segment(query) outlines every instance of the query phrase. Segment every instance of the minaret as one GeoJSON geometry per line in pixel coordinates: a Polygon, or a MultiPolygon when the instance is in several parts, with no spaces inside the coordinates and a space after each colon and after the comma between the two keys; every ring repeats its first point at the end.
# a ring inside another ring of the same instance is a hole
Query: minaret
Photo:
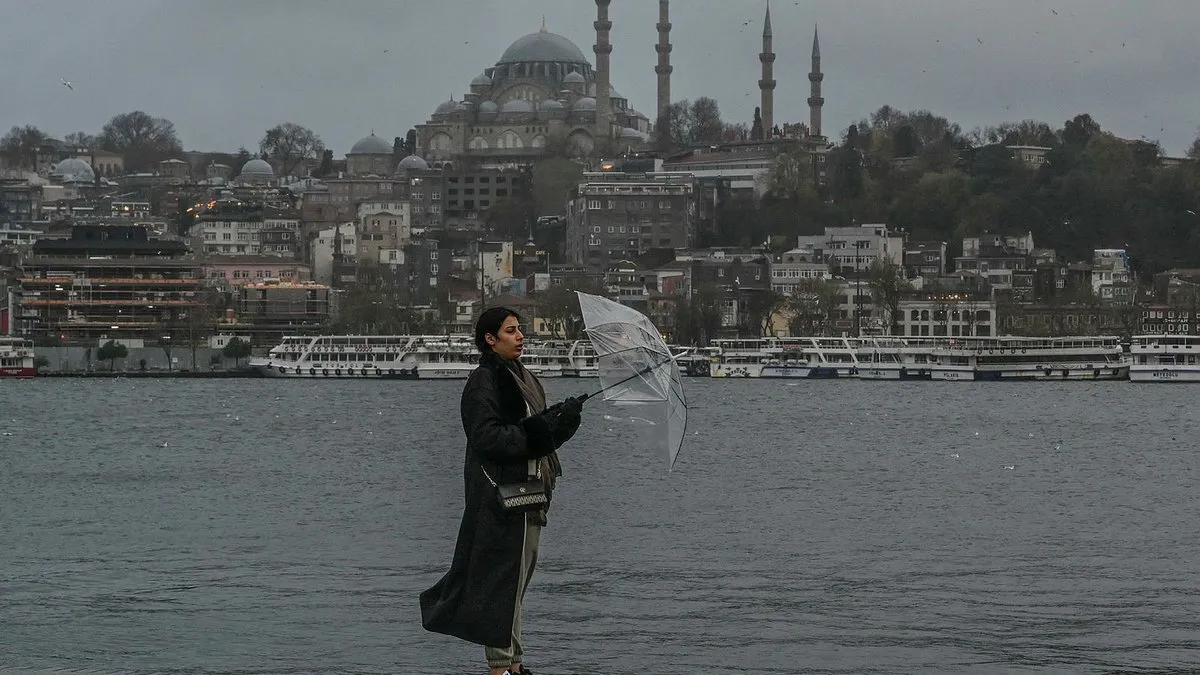
{"type": "Polygon", "coordinates": [[[669,20],[669,0],[659,0],[659,20],[656,26],[659,36],[659,40],[655,47],[658,54],[658,65],[654,68],[657,75],[657,116],[655,121],[656,125],[665,120],[670,103],[670,77],[673,70],[670,61],[670,55],[672,50],[669,35],[672,26],[669,20]]]}
{"type": "Polygon", "coordinates": [[[817,28],[814,26],[814,32],[811,62],[811,71],[808,77],[810,81],[810,96],[807,100],[810,110],[810,135],[817,137],[822,137],[822,108],[824,101],[821,91],[821,84],[823,80],[823,74],[821,70],[821,61],[817,28]]]}
{"type": "Polygon", "coordinates": [[[775,60],[771,27],[769,2],[768,1],[765,17],[762,38],[762,51],[759,56],[762,67],[762,77],[759,81],[761,100],[760,106],[763,131],[763,137],[767,139],[771,138],[774,125],[773,118],[773,92],[777,83],[773,78],[773,64],[775,60]]]}
{"type": "Polygon", "coordinates": [[[609,139],[612,135],[612,120],[610,74],[610,56],[612,49],[610,38],[611,22],[608,17],[608,10],[611,0],[595,0],[597,8],[597,19],[594,23],[596,34],[596,43],[593,48],[596,58],[596,116],[597,128],[602,137],[609,139]]]}

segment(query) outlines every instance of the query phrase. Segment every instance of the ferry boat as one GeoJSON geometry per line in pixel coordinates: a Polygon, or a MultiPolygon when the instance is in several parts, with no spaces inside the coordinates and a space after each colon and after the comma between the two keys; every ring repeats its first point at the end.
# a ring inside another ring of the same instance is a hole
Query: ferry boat
{"type": "MultiPolygon", "coordinates": [[[[367,335],[344,335],[340,336],[289,336],[269,351],[267,356],[252,358],[248,364],[264,376],[314,378],[453,379],[466,379],[478,364],[478,353],[472,337],[465,335],[432,336],[412,335],[381,336],[367,335]]],[[[596,354],[588,340],[548,341],[526,340],[522,363],[538,377],[597,377],[596,354]]]]}
{"type": "Polygon", "coordinates": [[[855,377],[859,373],[855,346],[846,338],[766,337],[745,339],[720,339],[711,341],[716,353],[711,360],[711,377],[724,378],[734,377],[755,378],[824,378],[855,377]]]}
{"type": "Polygon", "coordinates": [[[590,340],[542,340],[525,340],[525,351],[520,361],[532,372],[541,377],[598,377],[598,367],[596,355],[590,340]]]}
{"type": "Polygon", "coordinates": [[[264,357],[250,358],[249,365],[265,376],[310,378],[465,379],[477,364],[478,356],[472,340],[466,336],[412,336],[408,335],[386,336],[342,335],[338,336],[287,336],[264,357]]]}
{"type": "Polygon", "coordinates": [[[33,377],[37,374],[34,364],[35,356],[32,342],[26,339],[4,336],[0,336],[0,378],[24,378],[33,377]]]}
{"type": "Polygon", "coordinates": [[[1130,344],[1131,363],[1129,373],[1129,379],[1134,382],[1200,382],[1200,336],[1192,335],[1136,335],[1132,337],[1130,344]]]}
{"type": "Polygon", "coordinates": [[[938,339],[924,338],[907,338],[891,336],[873,336],[858,339],[856,353],[858,364],[858,378],[863,379],[906,380],[932,380],[932,372],[931,355],[934,347],[939,343],[938,339]]]}
{"type": "Polygon", "coordinates": [[[933,345],[928,355],[931,380],[1122,380],[1129,379],[1130,365],[1117,336],[1024,337],[1001,336],[997,337],[963,337],[943,338],[943,342],[933,345]]]}

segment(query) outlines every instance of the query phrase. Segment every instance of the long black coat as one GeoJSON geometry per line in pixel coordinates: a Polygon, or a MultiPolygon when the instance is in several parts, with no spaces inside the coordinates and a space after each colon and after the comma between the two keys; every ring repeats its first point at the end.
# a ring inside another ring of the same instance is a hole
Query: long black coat
{"type": "Polygon", "coordinates": [[[487,354],[465,384],[461,400],[461,417],[467,441],[464,469],[465,506],[450,570],[431,588],[419,595],[423,626],[430,631],[451,635],[485,646],[504,647],[510,645],[526,525],[525,513],[505,513],[498,503],[495,488],[486,480],[481,465],[498,484],[528,480],[528,460],[547,456],[572,436],[578,426],[560,422],[555,414],[526,415],[526,403],[511,373],[499,359],[487,354]]]}

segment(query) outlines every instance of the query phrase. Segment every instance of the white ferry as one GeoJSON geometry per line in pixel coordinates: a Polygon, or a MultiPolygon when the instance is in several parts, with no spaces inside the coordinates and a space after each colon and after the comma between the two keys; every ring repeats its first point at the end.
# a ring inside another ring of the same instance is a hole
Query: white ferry
{"type": "Polygon", "coordinates": [[[739,377],[748,378],[825,378],[854,377],[859,372],[855,346],[846,338],[765,337],[745,339],[720,339],[711,341],[716,353],[711,360],[711,376],[719,378],[739,377]]]}
{"type": "Polygon", "coordinates": [[[863,379],[908,380],[932,380],[931,354],[935,345],[939,344],[940,339],[932,338],[907,338],[892,336],[872,336],[858,339],[856,353],[858,364],[858,378],[863,379]]]}
{"type": "Polygon", "coordinates": [[[1200,382],[1200,336],[1192,335],[1167,335],[1133,335],[1130,345],[1130,355],[1132,359],[1129,372],[1129,380],[1136,382],[1200,382]]]}
{"type": "Polygon", "coordinates": [[[928,356],[931,379],[936,380],[1123,380],[1129,378],[1130,364],[1123,351],[1119,338],[1112,336],[1026,337],[1002,336],[998,337],[964,337],[942,338],[943,342],[933,345],[928,356]]]}
{"type": "MultiPolygon", "coordinates": [[[[341,336],[290,336],[271,349],[266,357],[252,358],[248,364],[263,375],[274,377],[329,378],[439,379],[465,379],[477,366],[478,354],[472,338],[466,335],[433,336],[407,335],[388,336],[345,335],[341,336]]],[[[596,356],[589,340],[546,342],[527,339],[522,362],[532,372],[541,377],[597,377],[596,356]]]]}
{"type": "Polygon", "coordinates": [[[468,336],[382,336],[342,335],[338,336],[287,336],[265,356],[252,358],[248,364],[265,376],[311,378],[454,379],[466,378],[479,360],[473,342],[468,336]]]}
{"type": "Polygon", "coordinates": [[[598,377],[598,371],[596,355],[590,340],[542,340],[525,340],[525,351],[520,362],[540,377],[598,377]]]}
{"type": "Polygon", "coordinates": [[[0,378],[26,378],[35,376],[36,370],[34,365],[35,355],[32,342],[26,339],[4,336],[0,336],[0,378]]]}

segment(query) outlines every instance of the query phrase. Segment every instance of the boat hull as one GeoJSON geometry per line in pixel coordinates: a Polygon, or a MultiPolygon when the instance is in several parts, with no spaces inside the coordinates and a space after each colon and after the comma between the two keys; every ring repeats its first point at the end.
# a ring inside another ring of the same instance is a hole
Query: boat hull
{"type": "Polygon", "coordinates": [[[0,378],[31,378],[36,376],[36,369],[32,367],[4,367],[0,369],[0,378]]]}
{"type": "Polygon", "coordinates": [[[1129,373],[1129,379],[1134,382],[1176,382],[1180,383],[1195,382],[1200,382],[1200,367],[1194,366],[1131,366],[1129,373]]]}

